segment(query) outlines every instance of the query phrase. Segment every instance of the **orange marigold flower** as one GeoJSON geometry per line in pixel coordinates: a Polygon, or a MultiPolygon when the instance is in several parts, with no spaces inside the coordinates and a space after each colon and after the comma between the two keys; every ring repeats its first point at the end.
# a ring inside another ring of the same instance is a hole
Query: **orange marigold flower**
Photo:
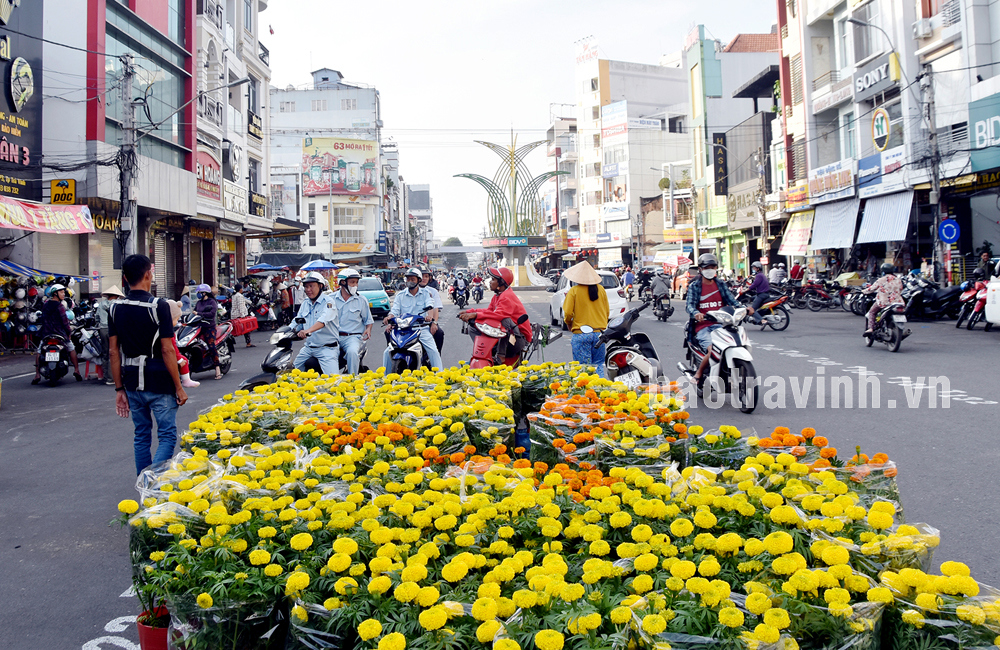
{"type": "Polygon", "coordinates": [[[548,472],[549,468],[547,464],[540,461],[534,462],[534,470],[536,474],[543,474],[548,472]]]}
{"type": "Polygon", "coordinates": [[[789,434],[782,436],[781,441],[782,445],[790,447],[798,444],[798,439],[796,436],[789,434]]]}
{"type": "Polygon", "coordinates": [[[805,455],[806,451],[805,447],[796,445],[792,447],[789,451],[790,454],[797,457],[801,457],[805,455]]]}
{"type": "Polygon", "coordinates": [[[812,469],[816,470],[823,469],[831,467],[831,463],[826,458],[822,458],[815,461],[812,465],[812,469]]]}
{"type": "Polygon", "coordinates": [[[565,444],[563,447],[563,451],[568,454],[569,453],[576,451],[577,447],[575,444],[569,443],[570,444],[565,444]]]}
{"type": "Polygon", "coordinates": [[[815,429],[807,427],[801,430],[801,436],[806,439],[812,439],[816,434],[815,429]]]}
{"type": "Polygon", "coordinates": [[[812,444],[817,447],[821,448],[827,446],[828,442],[827,438],[822,436],[815,436],[812,440],[812,444]]]}
{"type": "Polygon", "coordinates": [[[465,454],[460,452],[455,453],[451,454],[450,459],[451,463],[456,464],[460,464],[464,462],[466,458],[465,454]]]}
{"type": "Polygon", "coordinates": [[[299,439],[299,434],[294,432],[288,432],[290,433],[286,434],[286,438],[289,440],[295,441],[299,439]]]}
{"type": "Polygon", "coordinates": [[[467,454],[472,455],[476,453],[476,449],[475,446],[471,445],[468,445],[464,446],[463,451],[467,454]]]}
{"type": "Polygon", "coordinates": [[[820,453],[821,458],[830,459],[837,457],[837,449],[832,447],[827,447],[822,449],[820,453]]]}
{"type": "Polygon", "coordinates": [[[761,438],[758,443],[758,446],[765,449],[773,447],[776,443],[769,438],[761,438]]]}
{"type": "Polygon", "coordinates": [[[513,467],[517,469],[530,467],[530,461],[526,459],[519,459],[513,462],[513,467]]]}
{"type": "Polygon", "coordinates": [[[894,465],[893,467],[889,467],[884,470],[884,476],[889,477],[893,477],[897,476],[898,470],[894,465]]]}
{"type": "Polygon", "coordinates": [[[562,448],[566,445],[566,441],[564,439],[560,438],[556,438],[552,443],[554,447],[558,449],[562,448]]]}
{"type": "Polygon", "coordinates": [[[437,458],[439,456],[439,452],[437,448],[432,446],[425,449],[422,453],[423,458],[429,460],[437,458]]]}
{"type": "Polygon", "coordinates": [[[883,464],[889,460],[887,454],[880,452],[871,457],[871,461],[873,464],[876,463],[883,464]]]}
{"type": "Polygon", "coordinates": [[[679,434],[686,433],[687,429],[686,425],[678,422],[673,425],[673,431],[679,434]]]}
{"type": "Polygon", "coordinates": [[[586,489],[589,495],[590,486],[585,484],[578,479],[575,478],[570,480],[568,484],[571,490],[579,490],[586,489]]]}

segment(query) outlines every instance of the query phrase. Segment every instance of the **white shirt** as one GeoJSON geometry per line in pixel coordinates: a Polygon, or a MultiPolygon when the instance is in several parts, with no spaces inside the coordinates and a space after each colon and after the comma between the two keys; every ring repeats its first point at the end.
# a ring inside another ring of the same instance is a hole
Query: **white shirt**
{"type": "Polygon", "coordinates": [[[433,306],[437,309],[443,309],[443,304],[441,300],[439,291],[429,285],[422,288],[426,289],[430,293],[433,300],[433,306]]]}

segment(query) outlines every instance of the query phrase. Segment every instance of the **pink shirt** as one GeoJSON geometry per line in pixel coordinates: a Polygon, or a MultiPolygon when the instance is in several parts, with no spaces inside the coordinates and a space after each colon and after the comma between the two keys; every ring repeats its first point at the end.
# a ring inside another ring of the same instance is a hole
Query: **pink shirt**
{"type": "Polygon", "coordinates": [[[870,287],[868,292],[876,291],[876,302],[878,306],[883,307],[895,303],[903,302],[901,297],[902,283],[898,277],[892,274],[889,274],[879,279],[870,287]]]}

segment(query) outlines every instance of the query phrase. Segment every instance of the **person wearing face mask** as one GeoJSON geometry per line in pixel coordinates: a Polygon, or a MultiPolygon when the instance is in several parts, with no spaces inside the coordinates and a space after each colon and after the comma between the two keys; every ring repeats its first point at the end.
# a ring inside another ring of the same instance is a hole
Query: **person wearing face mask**
{"type": "MultiPolygon", "coordinates": [[[[707,253],[698,257],[699,276],[689,283],[686,304],[686,311],[693,320],[694,338],[704,351],[711,347],[711,331],[723,325],[707,321],[706,316],[709,312],[720,309],[725,306],[741,307],[725,283],[717,280],[718,262],[714,255],[707,253]]],[[[706,353],[695,375],[695,381],[700,383],[711,357],[706,353]]],[[[753,307],[748,307],[748,314],[752,315],[754,311],[753,307]]]]}
{"type": "Polygon", "coordinates": [[[422,269],[422,277],[420,282],[420,286],[429,292],[434,302],[435,309],[431,312],[433,320],[430,329],[435,341],[438,351],[442,351],[444,339],[444,332],[438,321],[443,307],[439,292],[435,286],[431,286],[433,281],[431,272],[429,268],[424,267],[422,269]]]}
{"type": "MultiPolygon", "coordinates": [[[[418,268],[410,268],[405,275],[405,289],[395,295],[390,313],[383,319],[383,323],[391,328],[390,320],[411,314],[421,315],[428,321],[436,321],[436,312],[431,294],[419,284],[422,274],[418,268]]],[[[430,329],[426,327],[420,327],[419,339],[431,367],[443,368],[442,361],[430,329]]],[[[388,345],[383,356],[383,366],[388,370],[391,362],[388,345]]]]}
{"type": "Polygon", "coordinates": [[[358,373],[360,365],[360,350],[363,342],[369,339],[374,322],[368,301],[358,293],[358,286],[361,276],[359,272],[352,268],[344,268],[338,275],[339,290],[334,296],[334,302],[339,314],[339,344],[345,355],[347,363],[347,373],[353,375],[358,373]]]}

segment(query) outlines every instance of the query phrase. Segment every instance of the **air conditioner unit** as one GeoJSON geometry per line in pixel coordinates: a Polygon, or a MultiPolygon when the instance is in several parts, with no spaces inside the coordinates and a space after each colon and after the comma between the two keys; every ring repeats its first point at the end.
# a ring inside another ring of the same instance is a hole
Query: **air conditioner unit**
{"type": "Polygon", "coordinates": [[[913,30],[914,38],[926,38],[930,37],[932,32],[930,19],[923,19],[916,21],[913,25],[913,30]]]}

